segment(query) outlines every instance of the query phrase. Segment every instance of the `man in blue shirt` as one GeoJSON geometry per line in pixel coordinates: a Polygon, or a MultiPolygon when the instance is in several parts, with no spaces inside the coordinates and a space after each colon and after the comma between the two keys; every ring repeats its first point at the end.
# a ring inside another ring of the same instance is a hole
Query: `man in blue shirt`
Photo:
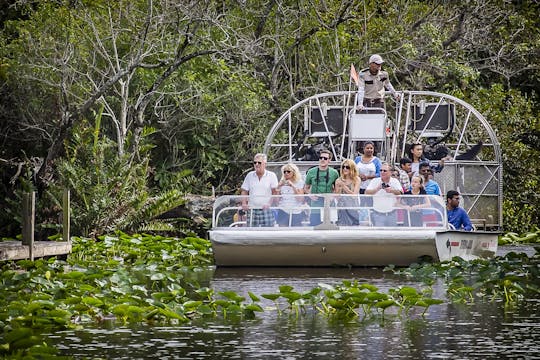
{"type": "Polygon", "coordinates": [[[453,225],[456,230],[472,231],[472,225],[469,217],[465,210],[459,206],[460,196],[459,192],[453,190],[447,191],[447,212],[448,222],[453,225]]]}

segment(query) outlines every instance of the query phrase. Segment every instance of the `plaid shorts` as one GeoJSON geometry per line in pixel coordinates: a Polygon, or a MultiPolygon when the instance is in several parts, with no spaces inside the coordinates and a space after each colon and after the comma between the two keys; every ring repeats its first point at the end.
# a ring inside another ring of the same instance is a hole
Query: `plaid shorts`
{"type": "Polygon", "coordinates": [[[247,218],[247,227],[274,227],[275,219],[273,211],[269,209],[253,209],[248,211],[247,218]]]}

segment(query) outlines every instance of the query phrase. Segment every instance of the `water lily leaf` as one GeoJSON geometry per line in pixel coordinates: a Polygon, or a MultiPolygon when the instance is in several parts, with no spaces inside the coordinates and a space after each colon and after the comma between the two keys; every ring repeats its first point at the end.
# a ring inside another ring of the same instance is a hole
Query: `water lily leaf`
{"type": "Polygon", "coordinates": [[[28,354],[35,358],[54,358],[56,357],[58,353],[58,349],[54,347],[50,346],[46,344],[39,344],[28,349],[28,354]]]}
{"type": "Polygon", "coordinates": [[[223,299],[218,299],[217,301],[216,299],[214,303],[218,306],[224,307],[228,307],[231,304],[230,301],[223,299]]]}
{"type": "Polygon", "coordinates": [[[96,288],[87,284],[82,284],[79,286],[79,290],[83,292],[88,292],[92,293],[96,292],[96,288]]]}
{"type": "Polygon", "coordinates": [[[335,287],[327,284],[321,283],[318,284],[318,285],[320,288],[332,291],[336,291],[335,287]]]}
{"type": "Polygon", "coordinates": [[[390,299],[386,300],[384,300],[377,303],[375,306],[382,309],[385,309],[395,304],[395,301],[390,299]]]}
{"type": "Polygon", "coordinates": [[[292,291],[293,289],[293,287],[288,285],[282,285],[278,287],[280,288],[279,289],[280,293],[287,293],[292,291]]]}
{"type": "Polygon", "coordinates": [[[374,286],[376,285],[368,284],[363,284],[359,286],[359,289],[366,289],[372,292],[374,292],[378,291],[378,287],[374,286]]]}
{"type": "Polygon", "coordinates": [[[411,297],[417,296],[419,295],[416,289],[411,287],[404,287],[399,290],[399,293],[404,296],[411,297]]]}
{"type": "Polygon", "coordinates": [[[64,275],[67,277],[75,280],[83,278],[85,275],[83,272],[74,270],[76,271],[71,271],[64,275]]]}
{"type": "Polygon", "coordinates": [[[444,301],[440,299],[425,298],[421,300],[428,305],[428,306],[442,304],[444,301]]]}
{"type": "Polygon", "coordinates": [[[140,291],[144,293],[145,295],[147,292],[147,291],[146,287],[139,285],[134,285],[133,284],[132,289],[136,291],[140,291]]]}
{"type": "Polygon", "coordinates": [[[269,300],[275,301],[282,295],[278,294],[261,294],[262,297],[269,300]]]}
{"type": "Polygon", "coordinates": [[[245,307],[245,309],[252,311],[264,312],[263,311],[262,307],[257,304],[250,304],[245,307]]]}
{"type": "Polygon", "coordinates": [[[159,311],[162,315],[170,319],[177,319],[186,322],[190,320],[185,316],[175,312],[170,309],[166,308],[164,309],[160,308],[159,311]]]}
{"type": "Polygon", "coordinates": [[[111,310],[111,312],[115,315],[119,317],[123,317],[127,315],[128,311],[128,305],[124,304],[114,306],[111,310]]]}
{"type": "Polygon", "coordinates": [[[251,292],[248,292],[248,294],[252,301],[257,302],[255,301],[260,301],[260,298],[258,296],[251,292]]]}
{"type": "Polygon", "coordinates": [[[40,300],[29,303],[26,310],[30,313],[33,313],[38,310],[43,309],[55,309],[55,303],[51,301],[40,300]]]}
{"type": "Polygon", "coordinates": [[[198,294],[203,297],[208,297],[213,294],[213,289],[211,289],[207,287],[203,287],[196,290],[194,291],[198,294]]]}
{"type": "Polygon", "coordinates": [[[286,298],[289,302],[292,302],[296,300],[301,299],[301,294],[297,292],[289,292],[285,293],[281,293],[282,297],[286,298]]]}
{"type": "Polygon", "coordinates": [[[383,293],[373,292],[371,292],[365,295],[368,300],[375,301],[379,301],[387,299],[388,295],[383,293]]]}
{"type": "Polygon", "coordinates": [[[154,273],[156,274],[151,274],[153,275],[149,278],[154,281],[163,280],[167,276],[162,273],[154,273]]]}
{"type": "Polygon", "coordinates": [[[202,301],[186,301],[183,305],[186,310],[189,311],[193,310],[200,306],[202,303],[202,301]]]}
{"type": "Polygon", "coordinates": [[[93,297],[84,297],[80,300],[86,305],[98,307],[103,305],[103,301],[97,298],[93,297]]]}
{"type": "Polygon", "coordinates": [[[343,300],[329,299],[328,299],[327,303],[332,307],[333,307],[336,309],[342,309],[345,307],[345,303],[343,300]]]}
{"type": "Polygon", "coordinates": [[[157,292],[151,294],[152,297],[157,300],[162,301],[172,300],[174,297],[174,295],[172,293],[168,292],[157,292]]]}
{"type": "Polygon", "coordinates": [[[209,315],[213,314],[213,310],[207,304],[203,304],[197,308],[197,312],[204,315],[209,315]]]}
{"type": "Polygon", "coordinates": [[[10,346],[10,350],[27,349],[35,345],[41,344],[43,340],[39,337],[33,335],[26,338],[17,340],[11,343],[10,346]]]}
{"type": "Polygon", "coordinates": [[[7,343],[11,343],[21,339],[27,338],[31,336],[32,334],[32,329],[28,328],[16,328],[6,334],[4,338],[7,343]]]}
{"type": "Polygon", "coordinates": [[[219,292],[219,294],[227,298],[236,302],[240,302],[245,300],[245,298],[237,294],[236,292],[232,291],[222,291],[224,292],[219,292]]]}

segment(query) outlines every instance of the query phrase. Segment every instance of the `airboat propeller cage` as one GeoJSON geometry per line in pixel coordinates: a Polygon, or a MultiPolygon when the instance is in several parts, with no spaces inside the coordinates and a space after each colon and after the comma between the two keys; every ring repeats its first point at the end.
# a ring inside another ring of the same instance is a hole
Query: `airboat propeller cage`
{"type": "MultiPolygon", "coordinates": [[[[502,158],[500,145],[495,133],[485,118],[469,103],[447,94],[424,91],[401,91],[398,102],[387,96],[385,108],[368,108],[361,112],[357,111],[354,106],[356,91],[340,91],[314,95],[294,105],[278,118],[267,135],[263,151],[269,156],[268,168],[279,174],[279,167],[290,162],[295,163],[303,173],[312,167],[318,165],[318,152],[323,148],[329,149],[333,154],[332,166],[338,167],[343,159],[356,157],[363,142],[369,140],[375,143],[377,157],[398,167],[401,156],[407,156],[410,144],[419,143],[434,146],[444,146],[449,155],[442,172],[433,174],[444,195],[449,190],[458,190],[463,198],[461,203],[477,227],[488,230],[501,230],[503,225],[502,214],[502,158]]],[[[435,163],[439,159],[429,159],[435,163]]]]}

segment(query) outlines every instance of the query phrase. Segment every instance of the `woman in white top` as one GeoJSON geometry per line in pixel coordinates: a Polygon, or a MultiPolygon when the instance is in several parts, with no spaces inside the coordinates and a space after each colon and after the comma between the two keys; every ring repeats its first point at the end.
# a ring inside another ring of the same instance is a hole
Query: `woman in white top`
{"type": "Polygon", "coordinates": [[[279,203],[279,207],[277,217],[277,223],[281,226],[302,226],[303,215],[301,207],[304,201],[304,197],[299,195],[304,194],[303,188],[304,186],[304,181],[302,180],[300,172],[298,168],[295,164],[286,164],[281,168],[282,177],[278,185],[278,192],[281,196],[279,203]]]}
{"type": "Polygon", "coordinates": [[[366,141],[363,145],[363,151],[362,155],[356,157],[354,161],[356,165],[361,182],[360,187],[360,194],[364,194],[367,187],[372,179],[380,176],[381,161],[374,154],[375,148],[374,143],[370,141],[366,141]]]}

